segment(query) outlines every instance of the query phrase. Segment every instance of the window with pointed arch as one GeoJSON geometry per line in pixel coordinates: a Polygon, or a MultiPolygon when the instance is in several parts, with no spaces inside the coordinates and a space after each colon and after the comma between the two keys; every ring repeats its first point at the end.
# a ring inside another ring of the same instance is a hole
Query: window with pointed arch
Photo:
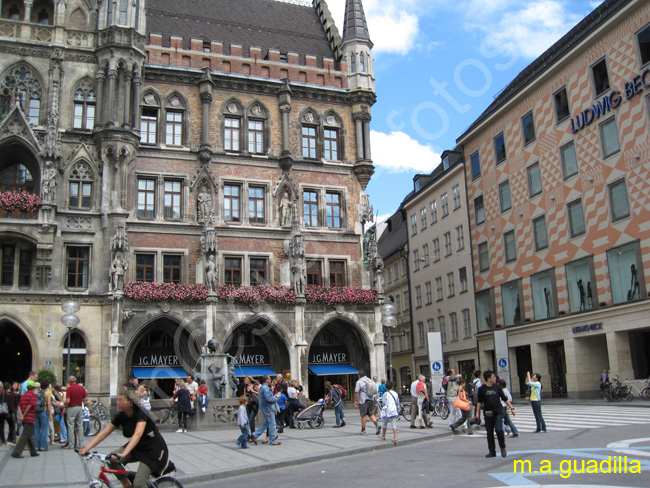
{"type": "Polygon", "coordinates": [[[140,139],[143,144],[157,144],[158,140],[158,123],[160,108],[160,103],[157,97],[151,92],[145,94],[142,101],[140,131],[140,139]]]}
{"type": "Polygon", "coordinates": [[[185,104],[179,95],[173,95],[168,100],[165,108],[166,130],[165,144],[169,146],[179,146],[183,145],[184,139],[184,130],[183,132],[185,109],[185,104]]]}
{"type": "Polygon", "coordinates": [[[96,95],[94,90],[94,86],[90,79],[84,79],[79,84],[74,93],[73,106],[73,126],[75,129],[92,130],[94,126],[96,103],[96,95]]]}
{"type": "Polygon", "coordinates": [[[24,191],[33,194],[35,189],[34,179],[31,173],[27,167],[21,163],[15,162],[0,170],[0,192],[19,192],[24,191]]]}
{"type": "Polygon", "coordinates": [[[20,65],[12,68],[2,76],[0,88],[0,116],[4,115],[18,103],[28,120],[33,125],[39,125],[40,109],[42,93],[41,82],[32,69],[24,65],[20,65]]]}
{"type": "Polygon", "coordinates": [[[86,162],[81,161],[76,163],[70,173],[69,182],[69,209],[90,209],[92,206],[93,174],[86,162]]]}
{"type": "Polygon", "coordinates": [[[33,5],[31,17],[31,22],[42,25],[52,25],[53,11],[53,5],[51,1],[47,0],[36,0],[33,5]]]}
{"type": "Polygon", "coordinates": [[[243,113],[240,104],[233,100],[227,103],[224,112],[223,132],[224,144],[224,150],[230,152],[241,152],[241,137],[243,113]]]}
{"type": "Polygon", "coordinates": [[[303,114],[301,122],[302,122],[301,133],[301,153],[303,158],[308,159],[318,159],[318,133],[319,121],[316,115],[313,111],[309,110],[303,114]]]}
{"type": "Polygon", "coordinates": [[[266,118],[267,118],[266,112],[260,104],[256,103],[249,108],[247,115],[247,131],[248,153],[256,155],[261,155],[266,154],[267,151],[265,141],[266,118]]]}
{"type": "Polygon", "coordinates": [[[365,68],[366,60],[365,55],[362,51],[360,54],[360,72],[365,72],[365,68]]]}
{"type": "Polygon", "coordinates": [[[4,18],[13,21],[19,21],[23,18],[24,12],[24,8],[22,2],[14,1],[10,3],[8,2],[3,2],[2,13],[2,18],[4,18]]]}
{"type": "Polygon", "coordinates": [[[332,114],[325,115],[323,126],[323,155],[326,160],[335,161],[341,160],[340,147],[340,128],[341,124],[336,116],[332,114]]]}

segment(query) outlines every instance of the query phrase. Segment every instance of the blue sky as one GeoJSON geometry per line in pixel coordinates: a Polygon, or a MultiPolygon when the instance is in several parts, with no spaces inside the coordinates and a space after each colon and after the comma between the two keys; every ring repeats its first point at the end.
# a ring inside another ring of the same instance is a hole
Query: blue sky
{"type": "MultiPolygon", "coordinates": [[[[602,2],[590,0],[363,0],[364,7],[374,48],[376,88],[378,99],[372,110],[371,137],[372,155],[376,170],[367,190],[380,222],[396,211],[404,197],[412,188],[414,174],[431,172],[440,162],[440,152],[455,147],[455,141],[517,74],[602,2]]],[[[327,0],[338,27],[343,25],[345,0],[327,0]]]]}

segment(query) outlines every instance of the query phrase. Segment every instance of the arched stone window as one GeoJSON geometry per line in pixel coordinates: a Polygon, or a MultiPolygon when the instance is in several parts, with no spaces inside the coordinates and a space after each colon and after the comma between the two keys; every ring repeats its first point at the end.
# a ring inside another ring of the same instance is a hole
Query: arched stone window
{"type": "Polygon", "coordinates": [[[128,9],[128,0],[120,0],[119,7],[119,25],[127,25],[128,9]]]}
{"type": "Polygon", "coordinates": [[[74,29],[79,29],[83,30],[87,29],[87,16],[85,12],[81,8],[77,8],[71,13],[69,21],[69,26],[74,29]]]}
{"type": "Polygon", "coordinates": [[[331,111],[326,113],[323,119],[323,158],[330,161],[339,161],[343,159],[343,146],[342,123],[340,117],[335,113],[331,111]]]}
{"type": "Polygon", "coordinates": [[[365,72],[365,55],[362,51],[360,54],[360,72],[365,72]]]}
{"type": "Polygon", "coordinates": [[[303,158],[308,159],[317,159],[319,156],[319,146],[318,142],[320,119],[317,113],[313,109],[308,109],[301,115],[301,153],[303,158]]]}
{"type": "Polygon", "coordinates": [[[17,162],[15,162],[5,167],[0,172],[0,191],[5,192],[15,192],[24,191],[34,194],[34,180],[32,174],[26,166],[17,162]]]}
{"type": "Polygon", "coordinates": [[[160,108],[160,103],[158,98],[152,91],[145,93],[142,100],[140,136],[142,144],[158,144],[158,123],[160,108]]]}
{"type": "Polygon", "coordinates": [[[36,23],[42,25],[53,25],[53,16],[54,8],[52,2],[48,0],[36,0],[34,4],[32,11],[32,15],[31,22],[36,23]]]}
{"type": "Polygon", "coordinates": [[[179,146],[183,145],[184,141],[185,101],[177,94],[172,94],[167,100],[165,107],[165,144],[169,146],[179,146]]]}
{"type": "Polygon", "coordinates": [[[62,342],[62,355],[63,373],[62,377],[67,379],[71,375],[76,376],[78,384],[84,384],[86,377],[86,356],[87,352],[86,345],[86,341],[83,335],[79,330],[74,329],[68,332],[70,335],[70,348],[68,351],[68,334],[64,335],[62,342]],[[70,358],[70,371],[67,371],[68,357],[70,358]]]}
{"type": "Polygon", "coordinates": [[[14,21],[22,21],[24,14],[24,7],[22,2],[12,1],[14,2],[3,2],[2,13],[2,18],[14,21]]]}
{"type": "Polygon", "coordinates": [[[0,87],[0,110],[8,111],[17,103],[19,104],[31,124],[38,125],[39,121],[40,109],[42,93],[41,82],[32,69],[25,65],[19,65],[6,72],[2,79],[0,87]]]}
{"type": "Polygon", "coordinates": [[[74,209],[89,209],[92,207],[93,187],[93,175],[87,163],[80,161],[74,165],[69,177],[69,208],[74,209]]]}
{"type": "Polygon", "coordinates": [[[255,101],[249,108],[247,112],[247,134],[248,152],[251,154],[261,155],[267,153],[268,149],[268,138],[267,134],[268,128],[267,121],[268,115],[266,110],[263,105],[255,101]]]}
{"type": "Polygon", "coordinates": [[[74,93],[73,102],[74,107],[73,114],[73,127],[79,129],[92,130],[94,126],[96,103],[96,96],[93,83],[90,79],[86,78],[79,82],[74,93]]]}
{"type": "Polygon", "coordinates": [[[242,106],[239,101],[233,99],[225,103],[223,114],[223,134],[224,150],[228,152],[240,152],[242,149],[242,127],[244,119],[242,106]]]}

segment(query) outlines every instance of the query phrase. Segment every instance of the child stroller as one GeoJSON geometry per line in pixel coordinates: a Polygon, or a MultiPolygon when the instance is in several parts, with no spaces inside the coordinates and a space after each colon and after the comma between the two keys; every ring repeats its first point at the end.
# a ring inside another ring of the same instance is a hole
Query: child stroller
{"type": "Polygon", "coordinates": [[[311,428],[321,428],[324,424],[323,412],[325,408],[325,404],[322,398],[318,402],[305,408],[297,414],[296,419],[297,420],[299,429],[304,429],[307,424],[311,428]]]}

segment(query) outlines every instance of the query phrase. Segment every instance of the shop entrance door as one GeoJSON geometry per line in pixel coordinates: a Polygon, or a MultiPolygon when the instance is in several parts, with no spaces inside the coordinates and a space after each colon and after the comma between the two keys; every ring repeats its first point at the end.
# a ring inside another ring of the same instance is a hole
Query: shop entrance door
{"type": "Polygon", "coordinates": [[[3,321],[0,325],[0,379],[8,381],[24,381],[32,368],[32,348],[29,340],[19,327],[12,323],[3,321]]]}
{"type": "Polygon", "coordinates": [[[551,391],[552,397],[561,397],[566,396],[566,367],[564,345],[563,341],[555,341],[547,344],[547,353],[549,369],[551,391]]]}
{"type": "MultiPolygon", "coordinates": [[[[532,358],[530,345],[517,347],[515,350],[516,354],[519,388],[520,397],[524,399],[527,388],[525,382],[527,370],[532,372],[532,358]]],[[[512,385],[512,391],[514,394],[514,384],[512,385]]]]}

